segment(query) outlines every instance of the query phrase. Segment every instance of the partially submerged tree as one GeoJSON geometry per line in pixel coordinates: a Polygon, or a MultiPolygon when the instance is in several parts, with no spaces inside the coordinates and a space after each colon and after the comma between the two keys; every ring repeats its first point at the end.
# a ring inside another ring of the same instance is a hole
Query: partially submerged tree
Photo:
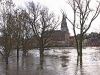
{"type": "Polygon", "coordinates": [[[40,53],[40,57],[44,55],[43,52],[44,52],[44,48],[48,46],[50,46],[51,38],[50,37],[53,31],[57,28],[58,24],[58,21],[54,15],[54,13],[50,13],[48,10],[48,8],[44,7],[39,4],[36,4],[32,2],[30,2],[28,6],[28,10],[29,12],[30,18],[29,22],[32,30],[36,39],[37,43],[37,47],[39,47],[40,53]]]}
{"type": "Polygon", "coordinates": [[[26,54],[29,48],[29,43],[28,43],[31,38],[32,35],[30,35],[31,31],[29,23],[28,24],[29,18],[29,14],[25,11],[27,10],[22,10],[20,15],[21,15],[20,19],[19,19],[21,23],[21,47],[22,45],[23,56],[26,56],[26,54]]]}
{"type": "Polygon", "coordinates": [[[26,11],[26,10],[21,9],[17,9],[16,11],[15,9],[14,15],[15,25],[14,23],[13,30],[15,42],[15,47],[17,50],[17,59],[19,59],[19,49],[22,49],[24,55],[25,54],[26,56],[26,50],[28,49],[26,49],[28,45],[27,44],[27,40],[29,36],[30,35],[28,35],[30,31],[30,26],[29,28],[28,21],[29,17],[26,11]]]}
{"type": "Polygon", "coordinates": [[[73,28],[74,35],[75,37],[77,50],[78,56],[80,56],[81,59],[82,57],[82,42],[84,38],[85,33],[88,31],[91,26],[92,22],[97,18],[100,12],[100,2],[97,2],[97,7],[95,9],[91,9],[94,7],[89,7],[92,5],[90,5],[92,1],[93,0],[68,0],[68,3],[71,7],[73,11],[73,19],[70,19],[67,15],[66,17],[68,21],[72,24],[73,28]],[[77,35],[77,30],[79,30],[79,40],[78,42],[77,35]]]}
{"type": "Polygon", "coordinates": [[[1,21],[1,26],[0,24],[1,30],[0,28],[1,32],[1,40],[2,38],[1,43],[3,52],[0,52],[3,57],[5,57],[6,64],[8,64],[8,60],[10,52],[12,48],[12,44],[13,46],[12,41],[12,27],[10,27],[14,24],[11,14],[13,10],[14,5],[12,1],[11,0],[9,1],[10,0],[1,2],[1,8],[2,6],[1,11],[1,16],[2,14],[1,21]]]}

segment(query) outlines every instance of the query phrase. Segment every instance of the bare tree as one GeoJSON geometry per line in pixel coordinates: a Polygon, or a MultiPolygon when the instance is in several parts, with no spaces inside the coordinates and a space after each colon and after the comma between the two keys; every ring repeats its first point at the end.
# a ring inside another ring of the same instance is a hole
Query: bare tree
{"type": "Polygon", "coordinates": [[[14,35],[13,36],[14,48],[18,49],[17,50],[17,61],[19,58],[19,50],[22,49],[23,53],[23,55],[27,55],[26,54],[28,47],[27,43],[28,41],[29,36],[30,38],[29,32],[30,34],[30,28],[28,24],[28,21],[29,17],[27,12],[26,11],[26,10],[21,9],[18,9],[14,10],[14,12],[12,16],[13,16],[13,21],[14,19],[15,24],[13,24],[12,28],[13,30],[12,31],[14,35]]]}
{"type": "MultiPolygon", "coordinates": [[[[13,22],[13,20],[11,14],[12,13],[13,9],[12,9],[14,6],[13,2],[11,0],[10,1],[8,0],[8,1],[3,1],[3,2],[1,2],[1,6],[2,8],[1,8],[1,14],[2,14],[2,17],[1,17],[1,26],[0,27],[1,27],[1,38],[2,38],[1,45],[2,45],[3,52],[0,52],[2,56],[5,57],[5,60],[7,65],[8,64],[8,57],[9,57],[10,52],[12,48],[12,27],[11,26],[12,26],[12,22],[13,22]],[[3,53],[4,52],[4,53],[3,53]]],[[[14,23],[13,23],[14,24],[14,23]]]]}
{"type": "Polygon", "coordinates": [[[48,8],[40,5],[41,4],[36,4],[32,2],[30,2],[28,6],[27,5],[30,16],[30,18],[29,22],[32,30],[36,39],[37,43],[37,47],[39,47],[40,53],[40,57],[44,55],[43,52],[44,52],[44,48],[47,48],[45,47],[50,46],[51,38],[50,37],[53,31],[57,28],[58,24],[58,21],[54,15],[54,13],[50,13],[48,10],[48,8]]]}
{"type": "Polygon", "coordinates": [[[28,52],[29,47],[28,43],[30,38],[31,38],[32,35],[30,35],[31,30],[28,22],[29,20],[29,14],[25,11],[27,10],[22,10],[19,17],[21,18],[19,19],[21,23],[20,26],[21,24],[21,43],[23,54],[23,56],[26,56],[27,50],[28,52]]]}
{"type": "Polygon", "coordinates": [[[91,26],[92,22],[97,18],[100,12],[100,2],[97,2],[97,7],[95,9],[91,9],[93,8],[89,6],[92,6],[90,5],[92,1],[93,0],[69,0],[68,3],[71,7],[73,11],[73,20],[71,19],[67,16],[66,17],[68,21],[72,24],[73,28],[73,30],[76,42],[77,51],[78,55],[82,58],[82,42],[84,38],[84,34],[88,31],[91,26]],[[78,43],[77,34],[77,29],[78,29],[80,33],[79,34],[79,41],[78,43]]]}

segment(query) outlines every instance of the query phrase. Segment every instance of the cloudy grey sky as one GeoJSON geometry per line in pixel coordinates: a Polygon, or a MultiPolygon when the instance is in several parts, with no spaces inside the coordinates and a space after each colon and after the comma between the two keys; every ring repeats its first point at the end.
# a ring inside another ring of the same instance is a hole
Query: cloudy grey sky
{"type": "MultiPolygon", "coordinates": [[[[33,1],[37,3],[38,2],[41,3],[42,5],[46,5],[50,9],[50,11],[53,11],[56,15],[60,15],[62,19],[61,12],[60,12],[61,9],[63,9],[64,11],[66,11],[69,16],[69,17],[72,17],[72,14],[71,14],[72,12],[69,6],[67,5],[67,3],[65,2],[65,0],[13,0],[15,4],[18,6],[22,6],[25,7],[25,4],[30,1],[33,1]]],[[[91,28],[88,31],[89,34],[90,32],[100,31],[100,16],[92,24],[91,28]]],[[[69,30],[71,32],[71,35],[73,35],[72,27],[71,24],[68,23],[68,28],[69,28],[69,30]]],[[[95,0],[92,0],[92,1],[95,1],[95,0]]],[[[93,7],[94,5],[92,5],[93,7]]],[[[94,3],[93,3],[94,4],[94,3]]]]}

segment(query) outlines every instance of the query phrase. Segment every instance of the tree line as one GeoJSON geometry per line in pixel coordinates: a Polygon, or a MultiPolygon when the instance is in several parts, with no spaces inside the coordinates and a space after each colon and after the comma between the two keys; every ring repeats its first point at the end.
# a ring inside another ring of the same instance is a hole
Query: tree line
{"type": "Polygon", "coordinates": [[[23,52],[23,56],[26,56],[28,50],[35,48],[33,47],[37,47],[39,48],[40,56],[41,58],[44,55],[44,53],[43,55],[44,49],[45,47],[49,47],[51,44],[50,40],[51,42],[50,36],[55,29],[56,29],[59,24],[58,25],[59,18],[56,18],[55,14],[50,12],[48,8],[45,6],[43,6],[37,3],[37,4],[33,2],[29,2],[27,3],[27,7],[26,9],[20,8],[15,8],[15,4],[10,0],[4,0],[0,2],[1,7],[0,10],[1,8],[0,14],[1,12],[0,16],[1,14],[0,19],[1,17],[0,23],[1,21],[0,26],[0,35],[1,33],[0,42],[1,46],[3,51],[0,51],[0,54],[5,58],[6,64],[8,64],[8,60],[10,52],[14,50],[18,51],[17,52],[17,62],[19,59],[19,50],[22,50],[23,52]]]}

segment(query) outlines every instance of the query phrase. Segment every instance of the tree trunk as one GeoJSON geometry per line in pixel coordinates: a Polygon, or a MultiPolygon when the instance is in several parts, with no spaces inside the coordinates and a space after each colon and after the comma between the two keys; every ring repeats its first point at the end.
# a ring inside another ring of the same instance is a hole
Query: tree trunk
{"type": "Polygon", "coordinates": [[[81,42],[80,49],[80,65],[82,65],[82,44],[81,42]]]}
{"type": "Polygon", "coordinates": [[[82,32],[81,30],[80,39],[79,45],[80,49],[80,65],[82,62],[82,43],[83,37],[82,32]]]}
{"type": "Polygon", "coordinates": [[[44,57],[45,56],[41,56],[40,59],[40,69],[43,69],[44,57]]]}
{"type": "Polygon", "coordinates": [[[17,45],[17,62],[19,59],[19,47],[17,45]]]}
{"type": "Polygon", "coordinates": [[[44,57],[44,48],[42,46],[40,49],[40,57],[44,57]]]}
{"type": "Polygon", "coordinates": [[[26,57],[27,56],[27,52],[26,49],[23,49],[23,57],[26,57]]]}
{"type": "Polygon", "coordinates": [[[25,39],[23,39],[22,45],[23,57],[26,57],[27,55],[27,48],[26,45],[27,47],[26,43],[27,43],[25,39]]]}
{"type": "Polygon", "coordinates": [[[23,49],[22,47],[23,53],[23,57],[26,57],[27,53],[27,51],[25,43],[23,43],[23,49]]]}
{"type": "Polygon", "coordinates": [[[8,53],[6,53],[6,55],[5,60],[7,66],[8,64],[8,53]]]}
{"type": "Polygon", "coordinates": [[[79,48],[79,44],[77,40],[76,41],[76,45],[77,51],[77,55],[80,56],[79,48]]]}
{"type": "Polygon", "coordinates": [[[41,46],[40,51],[40,69],[43,69],[43,65],[44,55],[44,48],[45,47],[41,46]]]}

